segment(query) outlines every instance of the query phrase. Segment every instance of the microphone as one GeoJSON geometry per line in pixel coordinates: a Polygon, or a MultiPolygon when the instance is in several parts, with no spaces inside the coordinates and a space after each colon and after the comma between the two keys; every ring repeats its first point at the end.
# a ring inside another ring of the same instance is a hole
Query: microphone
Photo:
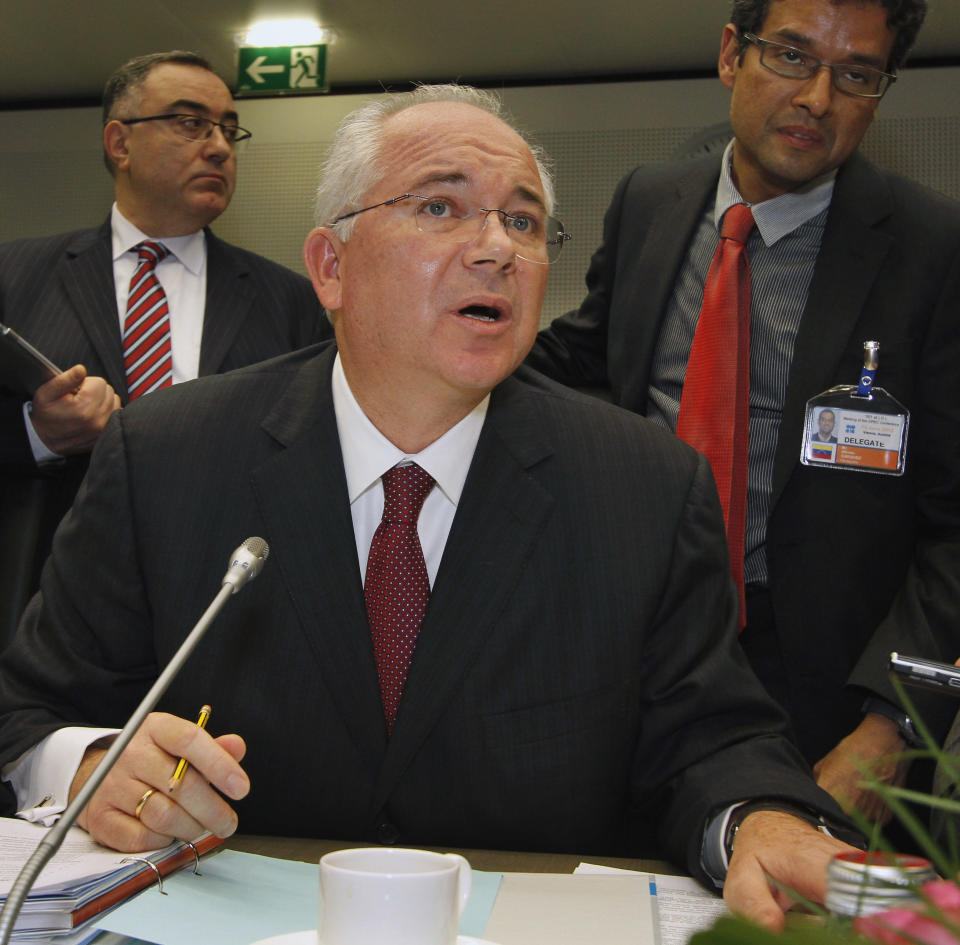
{"type": "Polygon", "coordinates": [[[222,583],[224,585],[230,584],[233,589],[231,593],[236,594],[246,583],[254,579],[260,572],[269,554],[269,546],[262,538],[251,537],[235,550],[232,556],[230,565],[222,583]]]}
{"type": "Polygon", "coordinates": [[[60,847],[66,834],[150,712],[170,685],[228,599],[258,575],[269,554],[269,546],[263,538],[250,537],[232,553],[229,567],[222,581],[221,589],[174,655],[83,786],[65,810],[56,824],[47,831],[21,870],[8,895],[0,916],[0,945],[7,945],[22,906],[39,873],[60,847]]]}

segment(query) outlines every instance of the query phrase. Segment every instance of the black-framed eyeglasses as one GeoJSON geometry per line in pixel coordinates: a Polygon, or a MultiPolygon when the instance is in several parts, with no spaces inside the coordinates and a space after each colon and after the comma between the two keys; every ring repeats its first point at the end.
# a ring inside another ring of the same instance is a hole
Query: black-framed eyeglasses
{"type": "Polygon", "coordinates": [[[767,70],[784,77],[798,79],[809,79],[823,66],[830,70],[834,87],[842,93],[859,97],[877,99],[882,98],[889,87],[898,78],[867,65],[828,63],[796,47],[759,38],[749,31],[740,34],[744,40],[757,46],[760,51],[760,62],[767,70]]]}
{"type": "Polygon", "coordinates": [[[415,199],[414,216],[417,228],[422,233],[452,242],[465,243],[472,241],[484,230],[491,213],[498,213],[504,230],[513,241],[517,257],[538,264],[551,264],[557,260],[565,242],[571,238],[560,221],[542,211],[532,210],[513,213],[494,208],[474,208],[459,199],[449,196],[430,196],[408,193],[340,216],[330,223],[331,227],[370,210],[392,205],[408,199],[415,199]]]}
{"type": "Polygon", "coordinates": [[[215,128],[219,128],[226,142],[232,147],[253,137],[251,132],[233,123],[218,122],[206,117],[182,113],[171,113],[128,119],[117,119],[127,125],[156,121],[164,121],[171,130],[180,137],[193,141],[205,140],[210,138],[215,128]]]}

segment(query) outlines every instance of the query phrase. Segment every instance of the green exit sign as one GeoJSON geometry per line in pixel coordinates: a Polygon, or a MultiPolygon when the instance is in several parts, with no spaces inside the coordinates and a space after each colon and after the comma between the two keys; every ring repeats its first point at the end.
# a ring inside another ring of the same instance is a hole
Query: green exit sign
{"type": "Polygon", "coordinates": [[[239,50],[237,93],[247,95],[261,93],[313,93],[326,90],[325,71],[326,45],[275,47],[244,47],[239,50]]]}

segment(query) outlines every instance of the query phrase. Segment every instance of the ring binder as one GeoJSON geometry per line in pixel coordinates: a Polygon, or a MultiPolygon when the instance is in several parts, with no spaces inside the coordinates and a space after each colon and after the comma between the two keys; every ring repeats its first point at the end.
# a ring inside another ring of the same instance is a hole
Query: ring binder
{"type": "Polygon", "coordinates": [[[161,895],[168,895],[163,888],[163,878],[157,865],[150,860],[142,857],[132,855],[122,858],[121,863],[138,861],[143,863],[151,869],[152,869],[156,876],[159,891],[161,895]]]}
{"type": "Polygon", "coordinates": [[[200,862],[200,855],[195,844],[190,841],[183,841],[186,845],[190,847],[193,852],[195,860],[193,870],[193,875],[202,875],[199,870],[200,862]]]}
{"type": "MultiPolygon", "coordinates": [[[[78,827],[68,833],[67,847],[80,864],[87,854],[91,856],[91,871],[85,874],[78,871],[62,883],[36,888],[27,899],[14,928],[14,939],[24,933],[36,935],[41,931],[53,932],[72,929],[128,899],[156,882],[163,896],[173,895],[161,879],[187,867],[196,875],[204,875],[199,866],[200,857],[224,843],[222,839],[209,833],[193,842],[179,841],[164,849],[140,855],[114,854],[102,868],[96,858],[107,852],[100,848],[78,827]]],[[[12,849],[21,836],[29,836],[32,842],[44,829],[17,819],[0,818],[0,860],[6,855],[5,841],[12,849]]],[[[0,906],[6,898],[6,890],[0,887],[0,906]]]]}

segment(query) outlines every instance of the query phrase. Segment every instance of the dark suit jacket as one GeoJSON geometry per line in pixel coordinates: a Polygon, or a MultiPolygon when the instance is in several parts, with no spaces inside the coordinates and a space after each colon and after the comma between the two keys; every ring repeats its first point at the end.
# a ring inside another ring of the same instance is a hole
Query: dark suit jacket
{"type": "MultiPolygon", "coordinates": [[[[783,661],[791,670],[789,711],[806,758],[813,762],[858,724],[865,689],[897,702],[885,672],[890,650],[952,661],[960,655],[960,376],[956,366],[960,352],[960,215],[956,204],[854,156],[840,170],[791,365],[776,454],[767,535],[769,585],[783,661]],[[806,400],[835,384],[856,384],[862,367],[862,345],[867,339],[881,342],[877,382],[911,410],[911,422],[906,474],[898,478],[800,465],[806,400]]],[[[720,162],[714,157],[679,165],[635,170],[620,183],[606,217],[603,244],[594,256],[587,278],[588,294],[580,309],[557,319],[539,338],[528,362],[566,384],[610,385],[614,402],[643,414],[646,409],[651,361],[673,285],[698,222],[715,191],[720,162]]],[[[937,697],[915,699],[937,731],[948,721],[950,707],[937,697]]]]}
{"type": "Polygon", "coordinates": [[[119,724],[212,598],[233,548],[251,534],[266,538],[272,551],[261,575],[227,606],[163,701],[165,709],[190,717],[204,701],[214,706],[211,732],[237,731],[247,739],[252,792],[238,807],[242,831],[480,847],[634,853],[646,850],[643,814],[653,814],[666,851],[697,873],[704,818],[711,809],[753,795],[793,796],[816,807],[830,807],[781,732],[786,720],[752,677],[734,640],[733,600],[718,502],[707,463],[679,441],[627,412],[572,393],[529,371],[532,384],[510,378],[495,390],[429,602],[393,735],[386,737],[330,387],[333,348],[301,352],[226,376],[207,378],[144,398],[112,419],[94,454],[89,476],[55,541],[51,562],[13,645],[0,659],[0,766],[64,722],[119,724]]]}
{"type": "MultiPolygon", "coordinates": [[[[110,221],[99,228],[0,245],[0,321],[18,331],[62,369],[82,362],[91,375],[104,376],[126,403],[126,385],[113,276],[110,221]]],[[[200,375],[220,373],[288,352],[333,335],[308,279],[266,259],[226,243],[207,231],[207,294],[199,367],[200,375]]],[[[32,458],[22,418],[23,394],[4,390],[0,377],[0,545],[0,647],[11,636],[28,598],[35,591],[56,525],[72,501],[89,460],[85,455],[54,468],[38,470],[32,458]]]]}

